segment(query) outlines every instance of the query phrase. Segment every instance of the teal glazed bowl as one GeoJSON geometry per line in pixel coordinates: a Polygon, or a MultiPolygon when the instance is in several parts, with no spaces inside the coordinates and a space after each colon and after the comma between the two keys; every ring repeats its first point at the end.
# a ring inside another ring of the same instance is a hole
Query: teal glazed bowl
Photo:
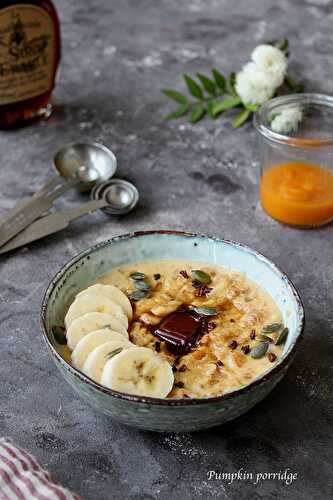
{"type": "Polygon", "coordinates": [[[220,425],[243,414],[268,395],[285,374],[294,357],[296,348],[302,334],[304,323],[304,311],[298,294],[288,277],[263,255],[239,243],[196,234],[171,231],[145,231],[119,236],[87,249],[65,265],[52,280],[46,291],[41,308],[41,322],[43,335],[54,361],[69,384],[79,394],[91,405],[99,411],[124,424],[146,430],[176,432],[188,432],[220,425]],[[75,295],[80,291],[95,282],[98,277],[110,271],[113,267],[144,260],[158,260],[160,259],[186,259],[226,266],[240,271],[263,287],[275,300],[281,311],[285,325],[289,328],[289,334],[279,361],[269,370],[247,385],[218,397],[194,399],[162,399],[130,395],[108,389],[95,382],[68,364],[58,353],[56,342],[52,332],[52,326],[63,324],[64,316],[75,295]]]}

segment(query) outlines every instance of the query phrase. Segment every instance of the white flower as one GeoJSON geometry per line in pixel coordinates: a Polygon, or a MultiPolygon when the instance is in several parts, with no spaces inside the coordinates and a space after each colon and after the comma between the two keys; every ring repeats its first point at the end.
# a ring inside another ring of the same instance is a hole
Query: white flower
{"type": "Polygon", "coordinates": [[[297,106],[289,108],[283,109],[279,114],[274,117],[271,123],[271,129],[275,132],[280,133],[285,132],[283,133],[288,133],[297,130],[299,123],[302,121],[303,113],[301,108],[297,106]]]}
{"type": "Polygon", "coordinates": [[[287,59],[284,53],[279,49],[271,45],[267,45],[263,44],[256,47],[253,51],[251,56],[253,61],[256,65],[259,68],[263,71],[269,73],[275,81],[276,88],[282,84],[284,80],[286,74],[287,64],[287,59]]]}
{"type": "Polygon", "coordinates": [[[252,53],[252,61],[246,64],[236,76],[236,91],[244,103],[262,104],[268,100],[274,95],[277,88],[282,85],[286,74],[287,66],[287,59],[284,53],[279,49],[270,45],[259,45],[252,53]]]}
{"type": "Polygon", "coordinates": [[[236,90],[243,103],[261,104],[267,101],[273,96],[276,89],[276,82],[274,78],[272,78],[271,74],[260,69],[254,62],[251,62],[246,64],[240,72],[236,76],[236,90]]]}

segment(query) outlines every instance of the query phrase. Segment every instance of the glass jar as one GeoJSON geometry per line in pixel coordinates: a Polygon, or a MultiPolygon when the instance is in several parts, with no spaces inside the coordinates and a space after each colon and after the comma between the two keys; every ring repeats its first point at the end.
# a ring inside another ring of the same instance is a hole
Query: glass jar
{"type": "Polygon", "coordinates": [[[317,94],[311,94],[305,93],[274,98],[262,105],[255,115],[254,124],[259,134],[260,139],[261,161],[260,184],[260,199],[263,209],[271,216],[280,222],[299,227],[313,227],[326,224],[333,220],[333,97],[317,94]]]}
{"type": "Polygon", "coordinates": [[[60,57],[60,35],[59,22],[56,10],[50,0],[1,0],[0,5],[0,128],[9,128],[42,116],[49,116],[51,112],[50,98],[54,85],[60,57]]]}

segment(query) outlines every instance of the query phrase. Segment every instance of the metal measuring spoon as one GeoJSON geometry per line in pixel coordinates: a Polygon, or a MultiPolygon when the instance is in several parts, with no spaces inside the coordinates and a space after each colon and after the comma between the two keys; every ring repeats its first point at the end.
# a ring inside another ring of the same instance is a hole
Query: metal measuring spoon
{"type": "Polygon", "coordinates": [[[100,184],[92,192],[92,200],[82,205],[67,212],[50,214],[36,221],[10,241],[0,249],[0,254],[2,254],[20,247],[46,236],[52,234],[68,227],[71,221],[98,209],[102,209],[105,213],[113,215],[122,215],[131,211],[137,205],[139,198],[139,194],[135,186],[129,182],[119,179],[112,179],[111,181],[100,184]]]}
{"type": "Polygon", "coordinates": [[[122,215],[131,211],[136,205],[139,199],[139,194],[137,188],[130,182],[120,179],[111,179],[111,180],[95,186],[91,192],[91,198],[95,200],[99,199],[103,199],[108,203],[103,209],[104,212],[111,215],[122,215]]]}
{"type": "Polygon", "coordinates": [[[60,196],[73,187],[78,186],[83,190],[89,189],[96,183],[107,179],[113,176],[116,170],[117,163],[114,154],[104,146],[96,143],[74,143],[66,146],[57,152],[54,158],[54,164],[63,177],[58,176],[52,179],[31,197],[23,201],[16,207],[8,212],[6,216],[0,221],[0,247],[6,243],[28,226],[51,207],[54,201],[60,196]]]}
{"type": "Polygon", "coordinates": [[[81,191],[85,191],[90,190],[92,186],[91,182],[103,182],[109,179],[115,174],[117,166],[117,161],[115,156],[112,151],[103,145],[98,143],[89,143],[81,142],[79,143],[71,143],[60,149],[54,156],[54,165],[61,177],[66,178],[72,178],[82,166],[95,169],[98,173],[98,179],[89,179],[89,175],[81,183],[79,187],[81,191]]]}

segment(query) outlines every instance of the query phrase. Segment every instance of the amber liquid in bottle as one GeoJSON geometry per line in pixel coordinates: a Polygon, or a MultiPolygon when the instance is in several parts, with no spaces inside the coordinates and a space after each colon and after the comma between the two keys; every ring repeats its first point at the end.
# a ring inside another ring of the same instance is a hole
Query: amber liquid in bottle
{"type": "Polygon", "coordinates": [[[55,82],[56,74],[60,58],[60,32],[58,16],[54,6],[50,0],[1,0],[0,5],[0,128],[10,128],[42,116],[48,116],[51,111],[50,98],[55,82]]]}

